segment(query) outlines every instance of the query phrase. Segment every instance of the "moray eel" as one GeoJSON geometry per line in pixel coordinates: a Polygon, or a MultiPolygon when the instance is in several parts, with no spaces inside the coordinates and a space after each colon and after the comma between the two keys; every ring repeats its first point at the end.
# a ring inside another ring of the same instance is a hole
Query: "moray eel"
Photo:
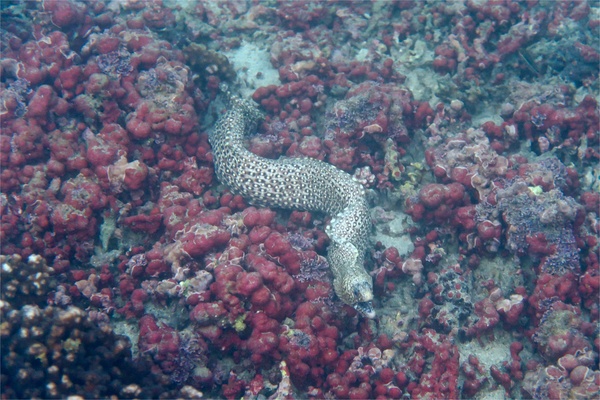
{"type": "Polygon", "coordinates": [[[324,212],[332,217],[325,230],[331,241],[327,251],[327,258],[333,273],[335,293],[343,302],[352,306],[364,316],[374,319],[372,277],[364,270],[364,256],[371,228],[371,222],[364,187],[350,175],[330,164],[311,158],[294,158],[282,157],[276,160],[259,157],[244,147],[244,135],[255,130],[263,116],[250,102],[234,96],[223,90],[229,101],[228,110],[218,120],[209,136],[213,154],[216,175],[221,182],[253,204],[261,206],[324,212]]]}

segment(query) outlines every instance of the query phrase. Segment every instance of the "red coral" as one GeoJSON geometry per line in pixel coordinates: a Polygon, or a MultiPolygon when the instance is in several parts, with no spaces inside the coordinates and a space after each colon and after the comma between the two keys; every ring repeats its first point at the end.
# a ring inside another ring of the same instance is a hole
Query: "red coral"
{"type": "Polygon", "coordinates": [[[487,332],[489,332],[497,325],[500,320],[500,317],[493,303],[489,297],[475,303],[475,313],[477,320],[470,326],[462,329],[467,337],[478,337],[487,332]]]}
{"type": "Polygon", "coordinates": [[[158,231],[162,224],[162,215],[158,214],[158,209],[153,209],[150,215],[146,215],[142,214],[133,216],[125,217],[122,221],[123,225],[129,227],[132,231],[137,232],[145,232],[149,234],[152,234],[158,231]]]}
{"type": "Polygon", "coordinates": [[[180,339],[179,335],[175,330],[164,323],[159,327],[154,317],[150,314],[146,314],[139,319],[139,329],[138,346],[141,353],[148,353],[152,356],[153,360],[159,364],[163,372],[170,373],[173,371],[174,365],[173,361],[179,353],[180,349],[180,339]]]}
{"type": "Polygon", "coordinates": [[[540,255],[545,256],[543,255],[548,255],[554,253],[556,246],[551,243],[549,243],[544,234],[539,232],[527,237],[526,239],[528,246],[528,250],[533,254],[540,255]]]}
{"type": "Polygon", "coordinates": [[[422,204],[426,207],[430,209],[434,209],[441,205],[445,198],[446,193],[446,189],[444,185],[432,183],[425,186],[419,191],[419,198],[422,204]]]}
{"type": "Polygon", "coordinates": [[[414,383],[409,384],[407,389],[413,397],[425,397],[430,396],[434,397],[455,398],[459,397],[457,382],[457,378],[460,370],[459,363],[459,356],[457,347],[451,343],[445,335],[441,335],[430,329],[424,329],[421,335],[413,331],[410,332],[411,343],[415,348],[416,351],[409,363],[412,372],[418,376],[418,383],[414,383]],[[433,356],[431,363],[431,368],[428,373],[423,373],[424,358],[422,358],[425,354],[429,354],[433,356]]]}
{"type": "Polygon", "coordinates": [[[241,294],[248,297],[258,289],[263,287],[263,280],[261,275],[257,272],[251,272],[247,273],[243,272],[238,274],[236,278],[236,290],[241,294]]]}
{"type": "Polygon", "coordinates": [[[191,257],[197,257],[206,254],[206,253],[227,243],[231,236],[229,232],[211,225],[203,224],[195,224],[185,230],[187,231],[182,234],[178,240],[181,243],[183,251],[191,257]]]}
{"type": "Polygon", "coordinates": [[[106,207],[108,200],[97,183],[92,180],[81,175],[77,177],[68,180],[61,186],[61,192],[64,197],[63,202],[79,210],[84,210],[89,207],[93,210],[98,210],[106,207]]]}
{"type": "Polygon", "coordinates": [[[493,239],[499,240],[502,232],[502,227],[500,223],[496,221],[491,221],[487,220],[477,224],[477,231],[479,236],[483,241],[487,241],[493,239]]]}
{"type": "Polygon", "coordinates": [[[476,209],[474,205],[467,206],[459,207],[454,215],[453,219],[453,223],[457,225],[462,227],[466,231],[471,231],[477,226],[475,221],[476,217],[476,209]]]}
{"type": "Polygon", "coordinates": [[[216,325],[222,319],[227,315],[227,311],[223,305],[221,301],[214,302],[200,303],[194,307],[190,313],[190,319],[200,326],[216,325]]]}
{"type": "Polygon", "coordinates": [[[66,0],[44,0],[43,6],[45,11],[50,13],[53,23],[62,28],[64,28],[70,25],[81,22],[84,14],[86,11],[86,7],[82,4],[76,3],[66,0]]]}
{"type": "Polygon", "coordinates": [[[509,374],[500,370],[497,366],[494,365],[490,367],[490,373],[493,379],[504,388],[506,392],[510,392],[511,387],[512,385],[512,381],[509,374]]]}
{"type": "Polygon", "coordinates": [[[590,192],[583,192],[580,197],[580,202],[584,205],[586,212],[598,212],[600,209],[600,194],[596,192],[590,192]]]}
{"type": "Polygon", "coordinates": [[[36,91],[29,102],[27,110],[27,116],[30,117],[37,118],[41,120],[45,120],[50,110],[51,106],[55,100],[56,95],[54,91],[51,86],[45,85],[41,85],[36,91]]]}
{"type": "Polygon", "coordinates": [[[79,210],[68,204],[63,203],[57,205],[54,209],[51,215],[51,221],[54,227],[55,232],[59,234],[79,234],[76,236],[83,240],[93,237],[95,230],[96,219],[92,217],[92,211],[89,207],[83,210],[79,210]]]}

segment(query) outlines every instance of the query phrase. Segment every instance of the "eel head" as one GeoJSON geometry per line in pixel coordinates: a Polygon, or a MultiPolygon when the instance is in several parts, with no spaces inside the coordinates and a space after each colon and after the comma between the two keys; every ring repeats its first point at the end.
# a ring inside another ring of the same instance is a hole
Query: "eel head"
{"type": "Polygon", "coordinates": [[[334,273],[334,289],[338,297],[345,303],[352,306],[361,314],[370,319],[374,318],[376,314],[372,305],[373,295],[373,285],[371,276],[365,271],[363,258],[356,246],[347,241],[333,241],[329,249],[329,261],[334,273]]]}
{"type": "Polygon", "coordinates": [[[334,279],[334,287],[337,295],[343,302],[352,306],[361,314],[370,319],[374,318],[376,314],[374,310],[372,302],[373,298],[372,279],[366,272],[362,273],[365,270],[363,270],[355,274],[349,274],[339,279],[334,279]]]}

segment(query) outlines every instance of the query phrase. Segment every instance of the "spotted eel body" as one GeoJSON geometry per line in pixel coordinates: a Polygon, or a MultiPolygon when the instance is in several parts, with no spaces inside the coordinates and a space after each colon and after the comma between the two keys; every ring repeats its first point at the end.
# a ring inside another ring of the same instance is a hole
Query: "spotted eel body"
{"type": "Polygon", "coordinates": [[[332,165],[312,158],[292,158],[282,157],[276,160],[260,157],[244,148],[244,135],[254,130],[262,115],[251,103],[237,97],[229,96],[229,107],[227,112],[220,117],[209,137],[212,149],[216,175],[223,184],[255,205],[325,212],[333,217],[325,230],[330,239],[327,258],[334,277],[334,288],[337,295],[343,302],[352,306],[362,314],[370,318],[374,318],[372,279],[364,268],[364,256],[371,227],[371,223],[364,188],[348,174],[332,165]]]}

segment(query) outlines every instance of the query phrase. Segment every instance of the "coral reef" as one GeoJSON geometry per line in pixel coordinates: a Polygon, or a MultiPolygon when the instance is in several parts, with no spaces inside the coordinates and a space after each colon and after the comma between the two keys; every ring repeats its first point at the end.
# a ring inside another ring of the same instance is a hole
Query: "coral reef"
{"type": "Polygon", "coordinates": [[[270,2],[133,0],[115,1],[46,0],[35,2],[3,1],[0,7],[0,220],[2,397],[11,398],[409,398],[598,398],[600,177],[598,82],[600,8],[590,0],[529,0],[333,2],[325,6],[316,2],[279,0],[270,2]],[[339,298],[327,253],[333,243],[324,228],[336,222],[321,212],[280,210],[271,204],[255,205],[219,183],[209,135],[227,107],[218,95],[222,82],[255,103],[265,116],[243,140],[249,152],[270,160],[309,157],[335,166],[363,186],[375,227],[364,252],[365,279],[372,280],[374,320],[367,320],[339,298]]]}

